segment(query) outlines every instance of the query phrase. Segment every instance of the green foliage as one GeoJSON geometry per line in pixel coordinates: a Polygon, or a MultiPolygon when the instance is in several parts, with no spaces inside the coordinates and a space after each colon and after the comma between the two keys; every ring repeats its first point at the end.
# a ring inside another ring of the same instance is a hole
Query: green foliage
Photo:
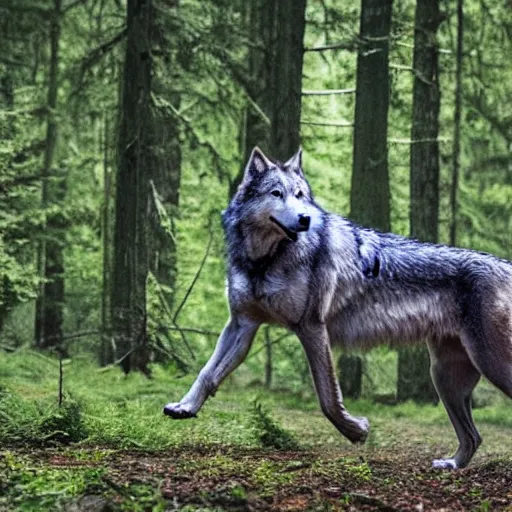
{"type": "MultiPolygon", "coordinates": [[[[197,419],[182,421],[171,420],[162,414],[162,407],[166,402],[179,400],[193,382],[194,373],[178,379],[179,372],[171,366],[152,365],[152,380],[136,373],[125,377],[117,367],[99,371],[91,359],[76,358],[64,367],[64,389],[71,398],[64,401],[62,410],[57,405],[58,360],[27,350],[20,350],[16,353],[0,357],[0,444],[46,446],[62,442],[80,441],[80,445],[101,445],[113,448],[163,449],[184,444],[205,445],[222,443],[232,445],[255,446],[259,445],[296,447],[299,438],[301,447],[347,444],[321,413],[314,394],[292,394],[286,391],[270,392],[260,395],[255,404],[255,391],[243,386],[244,372],[227,380],[217,394],[205,404],[197,419]],[[62,432],[68,432],[68,436],[60,437],[62,432]]],[[[355,415],[369,417],[372,424],[368,445],[373,449],[393,446],[399,442],[423,442],[422,436],[440,427],[450,429],[450,424],[443,406],[422,406],[409,402],[395,406],[375,404],[368,400],[347,400],[345,406],[355,415]],[[417,432],[406,431],[404,425],[418,424],[417,432]]],[[[508,400],[495,394],[492,403],[474,411],[476,422],[491,429],[512,428],[508,400]]],[[[492,435],[486,435],[485,447],[493,443],[492,435]]],[[[480,387],[488,393],[491,385],[485,385],[480,387]]],[[[435,441],[436,435],[428,434],[435,441]]]]}
{"type": "MultiPolygon", "coordinates": [[[[352,414],[369,416],[372,432],[366,446],[354,446],[342,437],[321,413],[314,396],[298,395],[283,391],[268,391],[255,402],[254,392],[241,385],[241,377],[231,377],[213,398],[208,401],[196,419],[177,421],[164,417],[160,409],[168,401],[178,399],[191,384],[193,376],[178,378],[177,372],[154,364],[151,381],[138,374],[124,376],[117,367],[99,371],[93,361],[78,356],[64,367],[64,388],[80,406],[70,405],[66,412],[60,411],[56,403],[58,371],[58,360],[23,349],[0,358],[0,507],[9,510],[68,510],[72,506],[86,507],[101,497],[106,507],[113,503],[123,510],[164,510],[177,486],[183,486],[185,496],[199,496],[198,503],[214,507],[243,506],[257,495],[268,501],[286,488],[289,496],[295,496],[294,485],[298,488],[307,482],[318,482],[318,489],[375,487],[382,480],[393,494],[410,478],[441,479],[424,467],[430,458],[447,454],[456,446],[456,438],[446,413],[441,406],[423,406],[410,402],[396,406],[377,405],[368,400],[346,401],[346,407],[352,414]],[[56,447],[55,433],[74,425],[84,428],[88,436],[77,444],[56,447]],[[300,440],[300,452],[295,445],[282,450],[291,437],[300,440]],[[258,448],[262,434],[271,441],[264,449],[258,448]]],[[[494,475],[506,475],[510,467],[510,438],[512,426],[509,400],[503,400],[475,411],[476,421],[485,439],[468,481],[470,490],[485,471],[494,475]],[[481,457],[496,461],[483,463],[481,457]]],[[[443,481],[452,479],[451,474],[443,474],[443,481]]]]}
{"type": "Polygon", "coordinates": [[[8,114],[0,109],[0,138],[0,329],[8,313],[19,304],[35,298],[36,289],[39,282],[31,254],[31,242],[42,222],[44,215],[35,199],[37,196],[33,177],[38,171],[37,156],[41,149],[26,135],[34,133],[29,128],[33,118],[12,113],[7,118],[1,114],[8,114]]]}
{"type": "Polygon", "coordinates": [[[294,439],[293,435],[282,427],[271,417],[269,412],[258,401],[254,401],[252,409],[252,421],[256,436],[263,447],[272,448],[280,450],[297,450],[300,448],[298,442],[294,439]]]}
{"type": "MultiPolygon", "coordinates": [[[[66,398],[61,409],[56,405],[58,370],[56,359],[23,349],[8,355],[2,351],[33,342],[33,301],[40,282],[36,266],[37,244],[57,237],[65,246],[65,288],[64,331],[70,333],[100,331],[105,227],[101,224],[104,207],[112,220],[116,160],[126,3],[115,0],[96,2],[67,2],[61,24],[58,106],[52,113],[46,109],[49,60],[49,2],[18,0],[0,4],[1,31],[0,90],[0,444],[40,446],[74,443],[129,449],[167,449],[192,445],[253,447],[258,443],[281,450],[309,447],[350,448],[319,412],[305,358],[294,336],[272,345],[274,390],[253,403],[265,363],[262,336],[258,336],[248,360],[201,411],[199,419],[182,422],[172,421],[160,414],[164,403],[180,399],[213,349],[215,338],[229,316],[224,292],[225,264],[220,214],[227,204],[229,183],[242,167],[244,111],[254,101],[248,51],[261,44],[257,30],[247,26],[250,3],[220,0],[174,2],[155,0],[153,110],[162,127],[151,150],[167,156],[167,146],[177,142],[181,151],[180,207],[169,215],[158,199],[159,224],[178,242],[178,279],[172,290],[148,276],[148,331],[154,359],[167,361],[166,367],[154,364],[151,382],[139,375],[123,376],[115,366],[100,372],[90,358],[98,348],[99,335],[79,336],[69,342],[74,358],[63,374],[66,398]],[[63,204],[41,206],[43,160],[48,118],[57,120],[59,137],[48,184],[65,175],[67,191],[63,204]],[[214,243],[201,276],[180,313],[179,325],[200,331],[178,333],[171,322],[196,273],[212,230],[214,243]],[[65,232],[41,229],[52,214],[66,222],[65,232]],[[161,293],[174,296],[172,308],[165,306],[161,293]],[[172,126],[177,140],[170,140],[165,127],[172,126]]],[[[511,10],[505,2],[466,1],[462,133],[462,170],[459,199],[459,244],[512,259],[511,99],[511,10]]],[[[444,408],[405,403],[395,407],[372,403],[374,396],[392,396],[396,387],[396,354],[385,347],[366,355],[363,401],[345,403],[354,414],[370,416],[372,427],[366,451],[393,449],[412,444],[446,450],[455,442],[444,408]]],[[[353,136],[350,128],[315,125],[307,122],[353,121],[355,94],[304,95],[302,103],[302,135],[305,170],[320,205],[345,215],[349,209],[353,136]]],[[[391,103],[388,132],[393,232],[409,232],[409,168],[414,0],[394,2],[392,36],[390,42],[391,103]]],[[[354,88],[359,2],[308,2],[305,48],[343,42],[348,49],[305,53],[303,90],[354,88]]],[[[5,451],[0,456],[0,510],[6,493],[14,508],[36,510],[66,508],[78,495],[106,489],[101,467],[50,470],[34,467],[5,451]]],[[[441,241],[448,241],[453,122],[455,3],[446,3],[439,33],[442,104],[440,119],[441,177],[441,241]]],[[[486,384],[477,387],[475,419],[485,429],[483,450],[499,453],[509,444],[511,421],[508,402],[486,384]]],[[[348,476],[361,485],[374,477],[368,464],[349,457],[312,466],[313,472],[330,480],[348,476]]],[[[293,477],[284,464],[266,460],[253,467],[255,480],[269,497],[293,477]]],[[[120,488],[124,509],[164,508],[157,486],[139,484],[120,488]]],[[[199,464],[199,473],[218,476],[237,467],[231,458],[219,455],[199,464]]],[[[230,503],[250,497],[244,482],[227,486],[230,503]]],[[[281,329],[271,329],[272,341],[283,335],[281,329]]],[[[490,501],[482,500],[481,509],[493,508],[490,501]]],[[[91,455],[86,464],[104,463],[91,455]]]]}
{"type": "Polygon", "coordinates": [[[6,248],[2,238],[0,235],[0,311],[12,309],[15,305],[35,298],[35,292],[38,281],[32,265],[25,265],[20,263],[11,252],[6,248]]]}
{"type": "Polygon", "coordinates": [[[69,504],[71,498],[84,494],[89,489],[99,489],[101,482],[101,477],[104,471],[97,468],[79,468],[59,469],[40,467],[35,468],[28,466],[24,460],[17,457],[12,452],[4,452],[0,458],[0,508],[4,502],[9,504],[17,510],[35,511],[40,510],[61,510],[65,504],[69,504]]]}
{"type": "Polygon", "coordinates": [[[27,399],[14,392],[4,390],[0,396],[0,416],[3,420],[0,424],[0,442],[11,444],[49,445],[66,444],[82,441],[89,436],[86,428],[80,403],[73,400],[65,400],[60,408],[53,400],[46,398],[40,401],[27,399]]]}
{"type": "Polygon", "coordinates": [[[254,478],[263,496],[271,496],[275,493],[277,488],[286,483],[291,482],[294,478],[293,473],[282,471],[282,465],[267,461],[263,461],[254,471],[254,478]]]}
{"type": "MultiPolygon", "coordinates": [[[[61,21],[58,109],[53,113],[46,110],[49,57],[49,22],[33,5],[49,7],[50,3],[18,1],[0,5],[0,17],[10,20],[0,37],[5,58],[0,66],[0,345],[10,347],[32,342],[33,301],[39,282],[35,265],[37,244],[49,236],[65,240],[65,288],[64,329],[66,333],[101,330],[103,246],[102,208],[109,197],[111,220],[115,182],[117,131],[126,14],[125,3],[115,0],[71,3],[61,21]],[[50,114],[57,121],[59,138],[49,183],[63,174],[66,178],[66,197],[62,205],[41,208],[42,171],[47,123],[50,114]],[[65,233],[41,232],[48,215],[60,213],[69,225],[65,233]]],[[[176,127],[181,156],[180,208],[169,216],[158,200],[156,204],[165,232],[174,234],[178,248],[178,279],[173,290],[162,287],[165,294],[173,294],[175,308],[185,296],[204,254],[211,224],[213,244],[203,272],[180,315],[179,325],[219,333],[228,316],[225,297],[225,260],[220,214],[227,204],[229,182],[239,173],[242,163],[241,126],[255,77],[250,76],[248,50],[261,44],[258,32],[247,26],[249,2],[183,1],[177,9],[166,0],[155,0],[154,86],[153,109],[161,125],[176,127]]],[[[463,145],[459,209],[459,244],[512,258],[512,182],[510,174],[510,121],[511,85],[510,36],[511,12],[504,3],[465,1],[464,103],[462,129],[463,145]]],[[[353,121],[355,94],[302,96],[302,134],[305,170],[320,205],[345,215],[349,209],[353,136],[350,128],[311,125],[307,122],[353,121]]],[[[390,43],[391,104],[388,129],[393,231],[405,234],[409,231],[409,140],[413,75],[410,70],[412,59],[414,0],[394,2],[392,35],[390,43]]],[[[352,89],[355,85],[359,3],[308,2],[305,48],[311,48],[342,41],[348,49],[305,53],[303,90],[352,89]]],[[[148,326],[155,360],[168,360],[182,372],[196,370],[212,352],[216,336],[189,331],[183,334],[197,360],[192,357],[181,334],[170,323],[175,310],[166,311],[159,296],[158,285],[150,275],[148,326]]],[[[448,241],[448,202],[451,173],[456,16],[454,3],[444,5],[446,17],[439,30],[442,107],[440,119],[441,157],[441,241],[448,241]]],[[[295,339],[290,337],[273,346],[273,385],[310,396],[312,392],[306,361],[295,339]]],[[[393,351],[385,349],[368,355],[363,396],[388,395],[393,392],[396,361],[393,351]]],[[[242,384],[260,382],[265,362],[261,336],[256,339],[252,355],[239,371],[242,384]]],[[[97,353],[99,336],[73,338],[69,353],[97,353]]],[[[164,129],[157,134],[154,151],[165,156],[171,141],[164,129]]],[[[272,340],[283,332],[272,329],[272,340]]]]}
{"type": "Polygon", "coordinates": [[[319,461],[313,465],[312,470],[315,474],[321,475],[333,481],[338,481],[342,479],[344,475],[350,475],[355,480],[360,482],[370,481],[372,477],[372,470],[366,461],[362,461],[354,457],[343,457],[335,460],[323,461],[319,461]]]}
{"type": "Polygon", "coordinates": [[[84,421],[81,404],[73,400],[65,400],[61,406],[56,409],[53,413],[42,421],[40,429],[45,439],[49,441],[61,444],[75,443],[83,440],[88,437],[88,433],[84,421]]]}

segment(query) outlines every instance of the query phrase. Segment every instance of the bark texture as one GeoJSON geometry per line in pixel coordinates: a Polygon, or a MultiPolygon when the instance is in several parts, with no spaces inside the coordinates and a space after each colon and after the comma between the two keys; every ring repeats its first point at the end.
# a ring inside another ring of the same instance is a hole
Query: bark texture
{"type": "Polygon", "coordinates": [[[351,188],[351,208],[350,217],[364,226],[378,228],[384,231],[390,231],[390,197],[387,154],[387,122],[389,98],[388,54],[392,6],[392,0],[362,0],[360,23],[360,44],[357,60],[357,74],[352,183],[351,188]]]}
{"type": "MultiPolygon", "coordinates": [[[[55,213],[47,218],[43,236],[39,243],[37,258],[39,274],[44,280],[39,289],[38,297],[36,301],[35,324],[35,335],[36,345],[42,348],[60,347],[63,334],[64,280],[64,258],[63,254],[65,231],[65,223],[62,213],[55,213]]],[[[45,151],[43,167],[42,204],[43,208],[53,205],[59,205],[64,200],[66,187],[64,177],[55,183],[50,184],[47,178],[51,173],[57,144],[57,126],[56,115],[58,91],[58,78],[61,11],[61,0],[55,0],[53,6],[50,22],[50,59],[47,103],[48,107],[48,116],[45,151]]]]}
{"type": "MultiPolygon", "coordinates": [[[[387,142],[387,123],[389,97],[388,54],[392,7],[392,0],[362,0],[360,19],[360,44],[357,60],[355,120],[353,152],[353,164],[350,203],[350,218],[367,227],[377,228],[384,231],[390,231],[390,199],[387,142]]],[[[362,357],[343,355],[338,362],[344,392],[354,396],[360,393],[362,388],[362,371],[354,371],[354,364],[358,368],[362,368],[362,357]]]]}
{"type": "Polygon", "coordinates": [[[437,31],[440,20],[438,0],[418,0],[416,6],[415,36],[413,66],[416,71],[413,90],[413,111],[411,136],[412,142],[410,156],[410,235],[422,241],[438,242],[439,196],[439,145],[438,141],[440,97],[438,61],[437,31]]]}
{"type": "Polygon", "coordinates": [[[273,99],[271,131],[271,153],[272,157],[285,161],[297,152],[300,142],[300,133],[302,78],[304,47],[305,16],[306,0],[278,0],[276,8],[276,49],[273,66],[271,95],[273,99]]]}
{"type": "Polygon", "coordinates": [[[153,155],[151,151],[152,118],[151,97],[151,46],[150,42],[152,7],[152,0],[127,0],[127,37],[123,81],[122,110],[119,130],[118,163],[116,189],[116,205],[114,239],[114,258],[111,299],[113,336],[117,358],[126,374],[134,368],[147,374],[148,353],[147,338],[146,284],[149,265],[148,211],[149,205],[149,181],[153,155]]]}
{"type": "MultiPolygon", "coordinates": [[[[437,32],[440,21],[439,0],[417,0],[415,20],[415,36],[413,65],[415,72],[413,95],[413,114],[411,136],[412,141],[410,161],[410,232],[411,236],[422,241],[438,242],[439,194],[439,145],[438,141],[440,98],[438,59],[437,32]]],[[[437,394],[431,381],[429,355],[425,346],[402,349],[399,353],[397,389],[397,400],[402,401],[411,399],[420,402],[438,402],[437,394]]]]}
{"type": "Polygon", "coordinates": [[[112,188],[113,177],[111,155],[111,148],[110,135],[111,129],[108,114],[104,119],[104,124],[103,135],[101,143],[103,152],[103,193],[102,216],[102,236],[103,258],[102,283],[101,321],[102,325],[101,344],[99,354],[99,361],[101,366],[105,366],[113,363],[115,358],[111,336],[111,301],[112,285],[111,281],[112,275],[112,256],[111,252],[113,224],[112,219],[112,188]]]}
{"type": "Polygon", "coordinates": [[[248,63],[250,80],[247,85],[251,101],[248,101],[243,120],[240,140],[243,156],[242,163],[239,173],[230,184],[229,191],[229,199],[233,196],[242,180],[245,165],[254,147],[258,146],[267,154],[271,154],[270,135],[270,127],[272,118],[273,104],[272,89],[273,91],[272,79],[276,49],[276,0],[251,0],[245,14],[247,29],[257,35],[257,39],[261,46],[255,45],[251,46],[248,51],[248,63]]]}
{"type": "Polygon", "coordinates": [[[450,195],[451,216],[450,231],[450,244],[454,246],[457,244],[458,189],[459,187],[460,162],[461,142],[461,122],[462,100],[462,72],[463,50],[464,22],[463,0],[457,0],[457,39],[456,62],[455,106],[454,115],[454,137],[452,161],[452,179],[450,195]]]}

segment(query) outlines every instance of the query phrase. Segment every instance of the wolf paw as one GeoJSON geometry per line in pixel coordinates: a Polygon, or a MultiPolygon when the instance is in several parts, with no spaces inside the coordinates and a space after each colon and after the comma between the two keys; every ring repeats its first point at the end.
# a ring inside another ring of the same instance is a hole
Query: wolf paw
{"type": "Polygon", "coordinates": [[[365,417],[361,417],[357,418],[353,417],[351,420],[351,424],[349,430],[344,434],[354,443],[361,444],[365,443],[369,433],[370,427],[369,420],[365,417]]]}
{"type": "Polygon", "coordinates": [[[452,470],[454,469],[458,469],[458,466],[454,458],[450,458],[448,459],[437,459],[433,460],[432,465],[433,468],[438,469],[448,469],[452,470]]]}
{"type": "Polygon", "coordinates": [[[174,419],[185,419],[193,417],[196,417],[196,412],[193,411],[191,405],[187,404],[183,404],[181,402],[177,403],[170,403],[165,406],[163,410],[164,414],[174,419]]]}
{"type": "Polygon", "coordinates": [[[355,441],[359,443],[364,443],[366,440],[368,436],[370,429],[370,424],[369,420],[365,417],[359,417],[361,418],[357,418],[357,420],[360,432],[360,437],[355,441]]]}

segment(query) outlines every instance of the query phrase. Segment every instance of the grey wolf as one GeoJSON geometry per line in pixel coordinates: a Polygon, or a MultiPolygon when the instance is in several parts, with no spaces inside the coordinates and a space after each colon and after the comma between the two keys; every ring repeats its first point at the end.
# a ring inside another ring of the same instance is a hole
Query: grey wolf
{"type": "Polygon", "coordinates": [[[346,347],[370,347],[380,343],[403,344],[426,340],[431,358],[431,375],[437,391],[447,411],[459,440],[459,447],[452,457],[434,460],[433,467],[455,469],[467,466],[482,440],[472,420],[471,393],[482,375],[512,398],[512,264],[491,255],[469,250],[425,243],[399,236],[363,228],[340,216],[327,212],[316,203],[303,171],[301,150],[286,163],[274,162],[255,147],[246,167],[242,183],[223,215],[228,257],[227,293],[231,316],[222,333],[212,356],[182,400],[165,406],[164,413],[173,418],[187,418],[195,416],[207,398],[214,394],[219,385],[246,357],[258,327],[264,322],[286,327],[298,336],[306,354],[322,411],[341,433],[353,442],[364,442],[369,432],[369,420],[352,416],[345,408],[333,364],[331,345],[336,343],[346,347]]]}

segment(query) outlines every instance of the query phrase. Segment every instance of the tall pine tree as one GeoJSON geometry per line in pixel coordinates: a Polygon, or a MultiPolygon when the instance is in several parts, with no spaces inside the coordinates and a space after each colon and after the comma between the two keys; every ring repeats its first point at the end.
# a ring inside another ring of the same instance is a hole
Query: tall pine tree
{"type": "Polygon", "coordinates": [[[118,146],[118,166],[117,171],[113,270],[111,304],[112,332],[118,358],[125,373],[135,370],[148,371],[149,350],[147,336],[146,286],[149,266],[149,233],[148,216],[151,170],[153,166],[152,142],[153,126],[153,111],[151,107],[151,90],[152,68],[151,48],[152,0],[127,0],[127,35],[118,146]]]}
{"type": "MultiPolygon", "coordinates": [[[[439,0],[417,0],[415,19],[415,32],[413,66],[415,70],[413,94],[413,111],[411,137],[413,142],[410,155],[410,222],[411,236],[424,242],[438,242],[439,192],[439,145],[438,141],[440,100],[437,31],[440,21],[439,0]]],[[[437,395],[431,380],[429,370],[429,356],[426,347],[403,348],[399,352],[397,390],[397,397],[400,401],[411,399],[424,402],[437,401],[437,395]]]]}

